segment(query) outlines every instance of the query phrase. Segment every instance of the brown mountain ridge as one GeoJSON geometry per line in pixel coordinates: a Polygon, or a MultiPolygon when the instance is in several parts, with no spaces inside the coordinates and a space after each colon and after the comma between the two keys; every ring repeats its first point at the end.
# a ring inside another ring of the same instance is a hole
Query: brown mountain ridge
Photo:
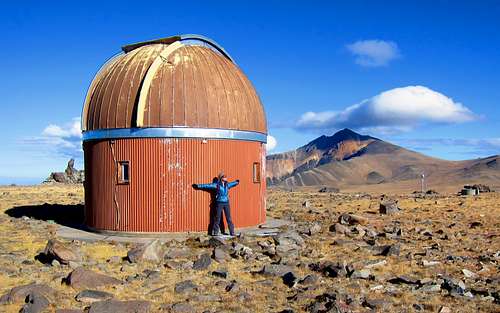
{"type": "Polygon", "coordinates": [[[331,136],[321,136],[296,150],[267,156],[267,181],[269,185],[286,186],[292,187],[299,186],[332,186],[342,188],[348,186],[371,186],[383,184],[390,184],[415,190],[420,186],[421,174],[425,174],[427,188],[444,189],[451,186],[456,189],[460,184],[477,183],[490,184],[495,187],[500,185],[500,155],[479,159],[460,161],[450,161],[427,156],[370,136],[359,134],[349,129],[344,129],[331,136]]]}

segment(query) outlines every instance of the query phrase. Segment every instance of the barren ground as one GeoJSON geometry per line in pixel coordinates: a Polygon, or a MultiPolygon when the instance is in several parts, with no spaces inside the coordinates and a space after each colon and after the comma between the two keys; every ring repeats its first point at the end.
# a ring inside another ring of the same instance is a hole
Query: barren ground
{"type": "MultiPolygon", "coordinates": [[[[253,251],[245,256],[236,256],[222,263],[213,261],[206,270],[170,269],[165,263],[109,261],[113,257],[125,257],[132,245],[103,242],[92,243],[60,241],[83,254],[83,267],[123,280],[122,285],[95,288],[112,293],[118,300],[146,300],[151,302],[151,312],[175,310],[170,304],[187,302],[195,312],[280,312],[287,308],[297,312],[367,312],[371,310],[382,312],[444,312],[442,307],[449,307],[452,312],[500,312],[498,293],[500,289],[500,193],[483,194],[477,197],[464,197],[453,195],[439,195],[419,198],[409,194],[391,195],[391,199],[398,199],[401,212],[390,215],[379,215],[380,194],[293,192],[270,190],[268,196],[268,217],[294,220],[295,224],[287,230],[297,231],[306,242],[298,249],[298,256],[274,254],[262,246],[275,246],[273,238],[246,237],[236,240],[253,251]],[[318,281],[295,283],[292,287],[286,286],[280,276],[266,276],[258,272],[268,263],[289,265],[298,281],[309,274],[316,276],[318,281]],[[364,271],[373,262],[383,261],[379,265],[368,269],[370,278],[357,278],[354,274],[336,276],[317,268],[330,262],[346,265],[349,271],[364,271]],[[368,219],[365,225],[348,225],[348,233],[344,235],[330,230],[342,213],[356,214],[368,219]],[[198,286],[198,290],[180,294],[174,292],[175,283],[190,279],[198,286]],[[399,247],[399,255],[375,255],[373,248],[384,245],[395,245],[399,247]],[[463,282],[466,287],[461,294],[446,288],[448,279],[463,282]],[[226,269],[229,277],[225,279],[212,276],[212,270],[226,269]],[[404,275],[415,283],[398,283],[391,279],[404,275]],[[309,228],[316,223],[320,226],[319,232],[308,235],[309,228]],[[233,279],[239,287],[227,292],[226,287],[233,279]],[[143,274],[147,269],[160,272],[149,277],[143,274]],[[464,268],[475,274],[470,278],[464,276],[464,268]],[[429,290],[427,286],[438,286],[438,290],[429,290]]],[[[32,218],[16,218],[4,213],[13,208],[29,205],[36,211],[37,206],[46,203],[74,205],[83,202],[83,188],[79,186],[0,187],[0,295],[8,292],[11,288],[33,282],[44,283],[58,291],[57,299],[50,299],[49,312],[64,308],[86,309],[91,304],[75,301],[75,295],[80,291],[60,282],[73,270],[69,266],[44,264],[34,258],[44,249],[48,240],[54,237],[58,225],[54,221],[32,218]]],[[[211,253],[212,249],[204,244],[208,238],[204,235],[196,235],[190,241],[165,243],[166,249],[183,248],[190,252],[176,260],[188,264],[204,253],[211,253]]],[[[0,312],[19,312],[23,301],[0,305],[0,312]]]]}

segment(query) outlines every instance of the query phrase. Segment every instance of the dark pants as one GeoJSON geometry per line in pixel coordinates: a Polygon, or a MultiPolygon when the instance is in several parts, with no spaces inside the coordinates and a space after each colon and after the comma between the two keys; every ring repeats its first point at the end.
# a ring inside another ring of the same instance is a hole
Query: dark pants
{"type": "Polygon", "coordinates": [[[222,215],[222,211],[224,211],[224,215],[231,235],[234,235],[234,226],[232,222],[230,211],[230,206],[228,202],[217,202],[216,205],[215,217],[213,225],[213,229],[212,234],[217,235],[219,232],[218,228],[221,223],[222,215]]]}

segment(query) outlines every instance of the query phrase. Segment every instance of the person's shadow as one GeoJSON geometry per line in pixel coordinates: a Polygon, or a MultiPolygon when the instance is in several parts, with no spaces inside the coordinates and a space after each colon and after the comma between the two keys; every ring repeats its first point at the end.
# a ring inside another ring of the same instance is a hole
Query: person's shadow
{"type": "MultiPolygon", "coordinates": [[[[209,236],[211,234],[214,226],[216,213],[216,191],[199,189],[196,188],[196,190],[200,190],[202,191],[209,192],[211,197],[210,205],[209,206],[210,210],[209,211],[210,216],[209,217],[209,223],[207,232],[209,236]]],[[[220,233],[223,234],[225,233],[225,227],[224,220],[222,217],[219,225],[220,233]]],[[[215,177],[212,179],[212,183],[217,183],[219,178],[215,177]]]]}

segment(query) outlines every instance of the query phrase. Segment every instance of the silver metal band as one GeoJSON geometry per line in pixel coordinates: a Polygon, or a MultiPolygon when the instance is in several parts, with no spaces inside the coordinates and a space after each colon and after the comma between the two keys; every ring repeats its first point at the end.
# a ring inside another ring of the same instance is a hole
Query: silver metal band
{"type": "Polygon", "coordinates": [[[159,127],[152,128],[134,128],[112,129],[104,129],[85,131],[82,134],[84,141],[104,139],[135,138],[190,138],[213,139],[229,139],[251,141],[256,141],[264,143],[267,143],[267,134],[257,132],[236,130],[222,129],[198,128],[176,127],[167,128],[159,127]]]}
{"type": "Polygon", "coordinates": [[[183,34],[185,35],[180,35],[181,41],[197,40],[198,41],[204,42],[208,44],[217,50],[231,61],[236,64],[234,60],[225,49],[216,42],[213,40],[204,36],[193,34],[183,34]]]}

